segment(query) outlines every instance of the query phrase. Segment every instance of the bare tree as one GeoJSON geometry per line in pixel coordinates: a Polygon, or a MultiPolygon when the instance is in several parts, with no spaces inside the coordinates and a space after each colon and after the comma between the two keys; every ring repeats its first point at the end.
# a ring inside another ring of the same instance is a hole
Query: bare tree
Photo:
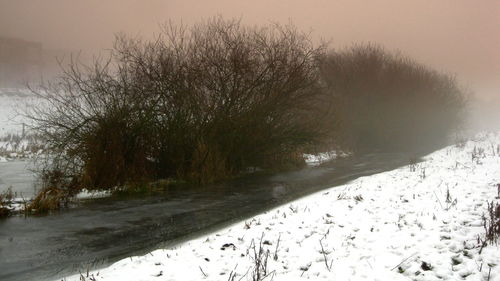
{"type": "Polygon", "coordinates": [[[450,133],[460,125],[463,118],[466,95],[464,90],[459,87],[453,76],[440,73],[417,63],[406,57],[388,52],[376,45],[356,45],[338,52],[332,52],[323,59],[321,64],[323,80],[328,84],[331,99],[335,100],[338,116],[343,124],[341,130],[344,134],[345,144],[355,149],[406,149],[438,144],[445,142],[450,133]]]}
{"type": "Polygon", "coordinates": [[[234,176],[249,167],[268,167],[287,164],[298,159],[297,155],[307,147],[320,142],[325,133],[320,121],[327,114],[317,108],[324,94],[319,77],[317,58],[324,56],[324,46],[314,47],[308,36],[291,25],[272,25],[264,27],[245,27],[238,21],[215,18],[189,28],[170,24],[163,25],[163,33],[154,41],[144,41],[122,35],[117,37],[110,60],[98,60],[90,67],[71,61],[60,80],[36,92],[45,102],[29,114],[37,124],[36,131],[46,138],[48,156],[42,166],[42,173],[58,172],[73,183],[72,187],[106,189],[118,185],[159,178],[176,177],[206,183],[234,176]]]}

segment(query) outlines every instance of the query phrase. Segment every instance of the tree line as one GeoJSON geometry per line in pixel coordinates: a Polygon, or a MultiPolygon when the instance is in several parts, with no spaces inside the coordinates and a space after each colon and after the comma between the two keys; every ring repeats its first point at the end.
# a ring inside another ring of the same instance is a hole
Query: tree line
{"type": "Polygon", "coordinates": [[[451,75],[439,73],[404,56],[389,52],[374,44],[357,45],[338,51],[328,49],[326,44],[315,45],[308,34],[300,31],[292,25],[245,26],[238,21],[215,18],[190,27],[167,24],[158,39],[147,41],[122,35],[117,36],[110,59],[96,61],[90,66],[73,61],[65,67],[63,76],[35,92],[44,102],[28,114],[37,123],[35,131],[44,137],[46,154],[40,167],[45,190],[56,187],[70,196],[82,189],[108,189],[133,183],[172,178],[205,184],[235,177],[252,168],[271,170],[299,167],[304,164],[302,153],[338,149],[355,151],[404,149],[424,143],[441,144],[460,123],[465,104],[465,94],[451,75]]]}

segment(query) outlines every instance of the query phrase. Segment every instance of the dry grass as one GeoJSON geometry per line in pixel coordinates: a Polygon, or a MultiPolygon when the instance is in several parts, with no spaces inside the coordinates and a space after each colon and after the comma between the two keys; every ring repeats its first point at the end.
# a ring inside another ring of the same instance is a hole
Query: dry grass
{"type": "Polygon", "coordinates": [[[486,234],[485,239],[486,237],[486,242],[493,243],[497,244],[500,239],[500,204],[493,202],[487,202],[488,206],[487,215],[483,215],[483,223],[486,234]]]}
{"type": "Polygon", "coordinates": [[[67,207],[69,201],[69,197],[68,197],[66,192],[61,189],[57,188],[47,188],[38,193],[31,203],[27,206],[27,212],[34,214],[43,214],[52,211],[61,209],[63,207],[67,207]]]}
{"type": "Polygon", "coordinates": [[[79,192],[80,186],[76,178],[66,177],[61,171],[55,170],[53,171],[47,171],[41,175],[41,180],[42,186],[35,198],[28,204],[27,204],[25,212],[28,214],[43,214],[51,211],[58,210],[64,207],[68,207],[71,198],[79,192]]]}
{"type": "Polygon", "coordinates": [[[9,216],[13,213],[12,212],[10,207],[15,196],[13,192],[11,187],[5,191],[1,193],[0,194],[0,218],[9,216]]]}

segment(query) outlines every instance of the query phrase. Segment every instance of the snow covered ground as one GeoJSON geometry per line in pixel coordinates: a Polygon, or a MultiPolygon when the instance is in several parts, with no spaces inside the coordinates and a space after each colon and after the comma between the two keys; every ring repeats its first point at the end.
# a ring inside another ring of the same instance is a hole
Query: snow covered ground
{"type": "Polygon", "coordinates": [[[79,200],[95,199],[107,197],[111,196],[112,192],[110,191],[90,191],[86,189],[84,189],[78,193],[75,197],[79,200]]]}
{"type": "Polygon", "coordinates": [[[37,99],[33,97],[29,90],[25,89],[16,89],[0,88],[0,138],[10,134],[22,134],[22,124],[27,122],[27,120],[21,116],[25,109],[37,103],[37,99]]]}
{"type": "MultiPolygon", "coordinates": [[[[487,200],[498,200],[497,185],[500,181],[500,159],[499,155],[500,135],[479,135],[474,141],[469,141],[463,148],[452,146],[429,155],[425,162],[353,181],[349,184],[314,194],[204,237],[190,241],[171,249],[161,249],[144,256],[125,259],[107,268],[92,272],[88,275],[98,280],[230,280],[236,274],[235,280],[251,280],[256,271],[256,260],[261,259],[261,273],[266,263],[267,280],[298,280],[302,279],[329,280],[489,280],[500,280],[500,252],[498,246],[489,245],[479,254],[478,236],[484,235],[482,216],[485,211],[487,200]]],[[[72,276],[65,280],[80,280],[81,276],[72,276]]]]}
{"type": "Polygon", "coordinates": [[[18,158],[31,158],[36,155],[42,153],[42,149],[43,145],[42,141],[31,135],[24,138],[19,137],[8,139],[0,140],[0,162],[6,162],[6,161],[18,158]]]}
{"type": "Polygon", "coordinates": [[[328,151],[330,152],[326,152],[315,154],[303,154],[303,156],[307,165],[313,166],[317,166],[330,161],[338,158],[347,157],[351,155],[350,153],[333,151],[328,151]]]}
{"type": "Polygon", "coordinates": [[[350,183],[311,195],[200,238],[189,241],[170,249],[160,249],[143,256],[137,256],[124,259],[106,268],[65,278],[69,280],[250,280],[260,272],[262,280],[487,280],[500,280],[500,246],[490,244],[480,251],[478,240],[484,238],[482,214],[486,212],[487,201],[500,201],[497,186],[500,182],[500,134],[483,134],[466,143],[464,147],[451,146],[426,156],[424,162],[356,180],[350,183]]]}
{"type": "Polygon", "coordinates": [[[28,89],[14,89],[0,88],[0,162],[20,158],[30,158],[35,154],[40,152],[39,148],[41,145],[40,141],[30,132],[30,122],[24,115],[34,105],[40,105],[40,99],[35,97],[28,89]],[[24,127],[25,136],[23,139],[23,128],[24,127]]]}

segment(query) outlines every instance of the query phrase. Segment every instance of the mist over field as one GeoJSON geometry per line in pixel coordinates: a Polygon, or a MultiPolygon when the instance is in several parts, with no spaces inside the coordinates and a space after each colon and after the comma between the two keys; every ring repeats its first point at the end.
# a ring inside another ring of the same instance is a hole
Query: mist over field
{"type": "MultiPolygon", "coordinates": [[[[203,2],[191,0],[183,1],[152,0],[148,1],[126,0],[90,1],[40,0],[22,0],[16,1],[0,0],[0,37],[17,38],[41,43],[44,54],[44,78],[52,78],[59,68],[53,57],[57,57],[67,63],[71,54],[78,54],[81,60],[88,62],[94,56],[107,56],[115,35],[119,32],[147,39],[153,38],[161,32],[160,24],[170,21],[193,24],[216,15],[228,18],[240,18],[244,24],[254,25],[292,22],[302,30],[310,30],[314,41],[327,40],[335,49],[349,46],[353,43],[371,42],[379,44],[390,50],[398,51],[440,71],[456,74],[461,84],[470,89],[478,100],[477,105],[486,105],[495,109],[498,103],[491,104],[491,100],[497,101],[500,89],[500,35],[500,5],[495,1],[483,1],[479,4],[472,1],[418,1],[406,2],[390,0],[366,1],[301,1],[297,0],[287,1],[234,1],[222,0],[203,2]]],[[[17,79],[23,83],[27,80],[39,82],[35,74],[26,79],[17,79]]],[[[483,111],[473,110],[473,116],[482,115],[483,111]]],[[[478,119],[489,119],[486,115],[478,119]]]]}

